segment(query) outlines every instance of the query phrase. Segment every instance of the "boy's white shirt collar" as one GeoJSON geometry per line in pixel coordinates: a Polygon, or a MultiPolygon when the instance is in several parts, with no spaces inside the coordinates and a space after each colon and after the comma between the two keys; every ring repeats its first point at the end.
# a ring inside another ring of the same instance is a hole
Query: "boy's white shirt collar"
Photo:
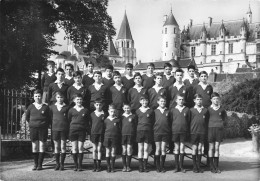
{"type": "Polygon", "coordinates": [[[42,108],[43,104],[44,103],[39,104],[35,102],[33,103],[36,108],[37,110],[38,108],[38,110],[42,108]]]}
{"type": "Polygon", "coordinates": [[[55,104],[59,112],[66,104],[65,103],[61,104],[59,104],[56,102],[55,104]]]}
{"type": "Polygon", "coordinates": [[[164,108],[158,107],[157,109],[163,114],[166,109],[166,107],[164,108]]]}
{"type": "Polygon", "coordinates": [[[134,85],[133,89],[134,88],[139,92],[142,90],[143,86],[138,87],[137,85],[134,85]]]}
{"type": "Polygon", "coordinates": [[[64,84],[65,83],[64,80],[62,82],[58,82],[58,80],[57,80],[53,83],[60,84],[64,84]]]}
{"type": "Polygon", "coordinates": [[[204,84],[201,82],[200,81],[198,85],[200,85],[203,89],[204,91],[206,88],[209,84],[207,83],[208,84],[204,84]]]}
{"type": "Polygon", "coordinates": [[[149,111],[149,107],[145,108],[141,106],[140,108],[139,108],[142,113],[145,113],[148,109],[149,111]]]}
{"type": "Polygon", "coordinates": [[[113,85],[119,92],[123,86],[123,84],[118,85],[116,84],[113,85]]]}
{"type": "Polygon", "coordinates": [[[87,73],[87,76],[91,78],[95,75],[92,73],[87,73]]]}
{"type": "Polygon", "coordinates": [[[99,111],[95,110],[94,113],[97,114],[95,115],[99,117],[100,115],[104,114],[104,113],[103,109],[102,111],[99,111]]]}
{"type": "Polygon", "coordinates": [[[215,107],[212,103],[210,107],[214,110],[217,111],[221,106],[220,105],[216,106],[215,107]]]}
{"type": "Polygon", "coordinates": [[[154,88],[157,93],[161,90],[160,89],[164,88],[161,86],[160,87],[157,85],[155,85],[151,88],[154,88]]]}
{"type": "Polygon", "coordinates": [[[109,116],[107,118],[112,121],[113,120],[117,118],[116,116],[112,118],[113,117],[109,116]]]}
{"type": "Polygon", "coordinates": [[[168,80],[172,77],[171,73],[170,75],[167,75],[165,72],[164,74],[167,80],[168,80]]]}
{"type": "Polygon", "coordinates": [[[79,85],[78,86],[75,82],[73,85],[73,87],[74,87],[78,90],[83,87],[84,87],[82,83],[79,85]]]}
{"type": "Polygon", "coordinates": [[[201,112],[204,107],[202,106],[200,107],[196,105],[193,107],[198,110],[199,114],[201,112]]]}
{"type": "Polygon", "coordinates": [[[94,84],[93,82],[93,86],[94,86],[96,90],[100,90],[101,86],[104,85],[103,83],[99,84],[95,82],[94,84]]]}
{"type": "Polygon", "coordinates": [[[78,112],[82,110],[83,109],[85,108],[83,106],[79,107],[75,105],[74,107],[78,112]]]}
{"type": "Polygon", "coordinates": [[[103,78],[105,78],[109,80],[113,78],[113,75],[112,77],[108,77],[106,73],[105,75],[104,73],[103,78]]]}
{"type": "Polygon", "coordinates": [[[176,82],[172,85],[175,86],[177,89],[178,91],[181,87],[185,86],[184,85],[183,81],[182,84],[180,84],[177,82],[176,82]]]}
{"type": "Polygon", "coordinates": [[[130,114],[125,113],[121,114],[125,117],[128,117],[132,115],[131,111],[130,114]]]}
{"type": "Polygon", "coordinates": [[[182,106],[182,107],[178,105],[177,104],[175,108],[179,110],[181,113],[185,107],[186,106],[182,106]]]}
{"type": "Polygon", "coordinates": [[[52,76],[54,73],[55,72],[47,72],[48,76],[52,76]]]}
{"type": "Polygon", "coordinates": [[[150,74],[146,73],[146,74],[148,77],[152,77],[154,74],[150,74]]]}
{"type": "Polygon", "coordinates": [[[193,78],[189,76],[188,79],[191,85],[193,82],[196,78],[195,77],[193,78]]]}
{"type": "Polygon", "coordinates": [[[125,74],[125,77],[129,80],[134,78],[133,74],[132,76],[131,76],[127,74],[125,74]]]}
{"type": "Polygon", "coordinates": [[[66,75],[65,78],[66,79],[70,80],[71,78],[72,80],[73,76],[66,75]]]}

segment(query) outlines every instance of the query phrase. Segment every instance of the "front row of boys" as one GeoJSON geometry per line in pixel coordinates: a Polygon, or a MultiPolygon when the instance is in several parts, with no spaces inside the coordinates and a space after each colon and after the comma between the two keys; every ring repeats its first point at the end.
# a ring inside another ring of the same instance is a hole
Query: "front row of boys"
{"type": "Polygon", "coordinates": [[[91,114],[87,109],[83,107],[83,98],[81,94],[76,94],[73,96],[74,106],[70,108],[64,104],[64,95],[58,91],[55,96],[57,102],[49,107],[41,102],[42,91],[37,90],[33,93],[35,102],[28,107],[25,118],[29,121],[30,133],[34,158],[34,165],[33,170],[41,170],[44,157],[45,143],[47,139],[49,120],[52,120],[52,136],[54,141],[55,149],[56,165],[55,170],[64,170],[64,162],[66,154],[66,141],[68,136],[72,144],[72,153],[76,171],[82,171],[83,147],[87,131],[91,126],[91,140],[93,144],[93,153],[94,167],[93,171],[101,171],[101,148],[102,142],[106,149],[107,172],[114,172],[114,166],[116,153],[116,149],[121,141],[122,149],[123,171],[131,171],[130,165],[131,161],[133,144],[136,140],[138,147],[139,172],[148,172],[147,166],[149,145],[154,139],[156,146],[155,159],[157,172],[165,172],[164,164],[166,155],[166,146],[170,141],[174,142],[175,148],[174,150],[176,166],[174,172],[180,171],[185,172],[183,167],[184,155],[184,144],[188,133],[190,133],[193,150],[193,172],[202,172],[200,164],[205,136],[208,136],[209,146],[209,155],[211,172],[216,173],[221,173],[218,167],[219,157],[219,145],[222,140],[225,113],[224,109],[220,106],[218,93],[211,94],[212,106],[207,109],[202,106],[202,96],[197,94],[194,100],[195,104],[194,108],[190,109],[184,106],[185,95],[179,93],[175,98],[177,105],[169,111],[166,107],[166,97],[162,96],[158,96],[157,101],[159,107],[154,110],[148,107],[148,98],[145,94],[140,96],[139,100],[141,107],[131,114],[131,104],[124,104],[123,107],[124,112],[121,119],[117,116],[117,110],[114,104],[109,105],[108,110],[109,115],[106,117],[105,113],[102,111],[103,103],[101,99],[96,99],[94,102],[95,111],[91,114]],[[208,125],[208,135],[204,135],[208,125]],[[87,121],[91,120],[90,125],[87,121]]]}

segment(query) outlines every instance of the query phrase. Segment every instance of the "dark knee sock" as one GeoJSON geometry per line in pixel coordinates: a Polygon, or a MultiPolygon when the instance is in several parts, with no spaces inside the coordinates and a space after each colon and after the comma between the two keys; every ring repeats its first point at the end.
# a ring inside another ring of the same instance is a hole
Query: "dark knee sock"
{"type": "Polygon", "coordinates": [[[37,152],[33,152],[34,166],[37,167],[38,165],[39,153],[37,152]]]}
{"type": "Polygon", "coordinates": [[[115,157],[111,157],[111,168],[114,169],[115,163],[115,161],[116,157],[114,156],[115,157]]]}
{"type": "Polygon", "coordinates": [[[130,167],[131,163],[132,155],[127,155],[127,167],[130,167]]]}
{"type": "Polygon", "coordinates": [[[193,169],[197,168],[196,159],[196,155],[192,155],[193,167],[193,169]]]}
{"type": "Polygon", "coordinates": [[[43,159],[44,161],[45,152],[39,152],[38,166],[42,167],[43,159]]]}
{"type": "Polygon", "coordinates": [[[78,153],[78,160],[79,160],[78,164],[79,168],[83,169],[82,168],[83,156],[84,156],[83,153],[78,153]]]}
{"type": "Polygon", "coordinates": [[[197,165],[200,170],[201,160],[202,156],[203,155],[199,154],[197,156],[197,165]]]}
{"type": "Polygon", "coordinates": [[[122,159],[123,167],[126,167],[126,155],[122,155],[122,159]]]}
{"type": "Polygon", "coordinates": [[[219,157],[214,157],[214,164],[216,168],[217,169],[218,169],[219,163],[219,157]]]}
{"type": "Polygon", "coordinates": [[[143,167],[143,159],[141,158],[137,159],[139,160],[139,169],[142,169],[143,167]]]}
{"type": "Polygon", "coordinates": [[[213,157],[209,157],[210,167],[211,169],[215,169],[215,167],[213,161],[213,157]]]}
{"type": "Polygon", "coordinates": [[[179,167],[179,154],[175,154],[175,166],[177,170],[179,167]]]}
{"type": "Polygon", "coordinates": [[[60,157],[61,161],[61,165],[64,165],[65,160],[66,156],[66,153],[61,153],[61,159],[60,157]]]}
{"type": "Polygon", "coordinates": [[[98,162],[97,167],[100,168],[101,166],[101,160],[98,160],[98,162]]]}
{"type": "Polygon", "coordinates": [[[144,159],[143,162],[144,160],[143,165],[144,169],[148,168],[147,167],[148,159],[144,159]]]}
{"type": "Polygon", "coordinates": [[[155,155],[156,165],[156,169],[160,169],[160,155],[155,155]]]}
{"type": "Polygon", "coordinates": [[[166,155],[161,155],[161,168],[164,168],[165,161],[166,157],[166,155]]]}
{"type": "Polygon", "coordinates": [[[78,153],[74,153],[72,154],[73,156],[74,164],[77,169],[78,167],[78,153]]]}
{"type": "Polygon", "coordinates": [[[110,167],[110,157],[106,157],[107,167],[110,167]]]}
{"type": "Polygon", "coordinates": [[[56,166],[57,165],[61,164],[60,163],[60,153],[55,153],[56,166]]]}

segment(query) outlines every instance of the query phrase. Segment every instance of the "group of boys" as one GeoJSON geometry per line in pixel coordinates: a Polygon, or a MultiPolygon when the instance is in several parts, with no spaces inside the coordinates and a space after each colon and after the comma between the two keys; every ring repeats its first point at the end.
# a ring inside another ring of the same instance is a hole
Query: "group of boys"
{"type": "Polygon", "coordinates": [[[43,97],[39,89],[34,92],[34,103],[29,106],[26,113],[26,117],[29,122],[35,164],[32,170],[41,170],[44,156],[44,143],[47,139],[47,125],[52,124],[52,137],[54,141],[56,164],[55,170],[64,170],[64,162],[66,154],[66,139],[70,139],[72,146],[72,153],[76,171],[82,171],[83,147],[87,132],[90,136],[93,146],[94,171],[101,172],[101,149],[103,144],[106,149],[107,172],[115,172],[114,166],[118,146],[122,144],[122,154],[123,172],[131,172],[130,168],[134,142],[138,143],[139,172],[148,172],[147,166],[150,144],[155,144],[155,163],[157,172],[165,172],[166,145],[174,143],[175,167],[174,172],[187,172],[183,167],[185,142],[189,140],[192,144],[193,173],[204,172],[200,167],[203,153],[202,149],[205,142],[209,144],[209,149],[204,149],[209,158],[211,173],[221,173],[218,167],[219,159],[219,146],[222,139],[226,111],[220,106],[219,94],[214,92],[212,86],[207,83],[208,74],[204,71],[199,73],[199,80],[195,78],[195,66],[188,66],[189,78],[183,81],[184,71],[178,68],[172,76],[172,67],[171,63],[165,63],[164,73],[154,73],[155,66],[151,62],[147,67],[147,73],[143,75],[139,73],[133,74],[133,65],[129,63],[125,65],[125,74],[122,78],[118,71],[114,71],[112,64],[106,67],[103,77],[100,71],[94,71],[94,65],[91,61],[87,63],[88,73],[82,77],[82,73],[78,71],[73,72],[74,67],[70,64],[65,65],[65,71],[59,67],[54,74],[54,62],[48,62],[48,72],[44,73],[42,81],[43,89],[43,97]]]}

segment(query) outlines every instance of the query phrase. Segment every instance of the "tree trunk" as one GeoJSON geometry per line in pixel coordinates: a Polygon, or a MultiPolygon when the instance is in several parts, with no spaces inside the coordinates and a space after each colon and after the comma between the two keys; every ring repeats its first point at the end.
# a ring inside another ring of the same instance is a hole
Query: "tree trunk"
{"type": "Polygon", "coordinates": [[[260,138],[259,133],[253,133],[252,136],[252,140],[253,152],[258,152],[259,148],[259,140],[260,138]]]}

